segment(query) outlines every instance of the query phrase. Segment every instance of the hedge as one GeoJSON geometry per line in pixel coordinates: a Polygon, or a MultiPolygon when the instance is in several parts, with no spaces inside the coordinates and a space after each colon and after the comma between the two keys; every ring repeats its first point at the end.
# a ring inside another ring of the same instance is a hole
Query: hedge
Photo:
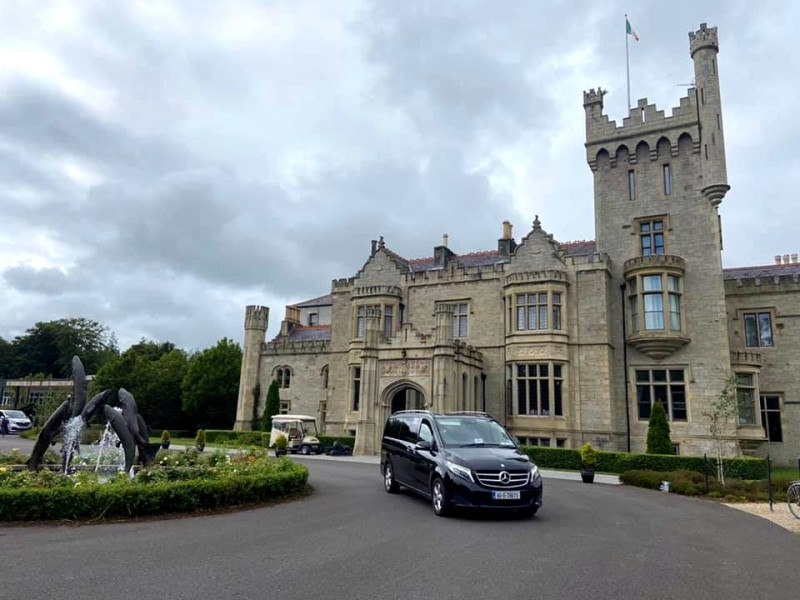
{"type": "MultiPolygon", "coordinates": [[[[597,455],[597,471],[618,474],[633,470],[642,470],[668,472],[681,470],[703,472],[707,467],[710,472],[715,471],[712,458],[707,466],[704,457],[642,454],[630,454],[622,452],[607,452],[599,451],[597,455]]],[[[540,468],[577,470],[581,468],[580,450],[542,447],[522,447],[528,455],[540,468]]],[[[729,458],[723,460],[726,474],[746,480],[766,479],[766,460],[757,458],[729,458]]]]}
{"type": "Polygon", "coordinates": [[[0,488],[0,521],[72,520],[127,518],[166,513],[185,513],[231,507],[274,499],[301,492],[307,483],[308,471],[303,465],[292,465],[290,469],[265,476],[243,475],[214,480],[199,479],[138,485],[125,481],[89,487],[17,488],[0,488]]]}
{"type": "MultiPolygon", "coordinates": [[[[662,481],[670,481],[670,492],[689,496],[705,495],[705,476],[700,472],[684,470],[668,472],[659,472],[647,470],[632,470],[620,474],[620,479],[624,484],[651,489],[659,489],[662,481]]],[[[713,477],[709,477],[709,496],[735,501],[768,501],[767,480],[746,481],[734,478],[726,478],[724,487],[713,477]]],[[[785,501],[787,490],[791,480],[785,476],[772,479],[773,495],[774,501],[785,501]]]]}
{"type": "Polygon", "coordinates": [[[355,445],[355,436],[339,436],[323,435],[319,435],[318,438],[321,444],[325,447],[329,447],[333,445],[333,443],[337,441],[341,444],[348,446],[352,449],[355,445]]]}
{"type": "Polygon", "coordinates": [[[205,430],[206,436],[206,443],[211,444],[217,443],[232,442],[245,445],[262,445],[269,441],[269,432],[253,431],[214,430],[205,430]]]}

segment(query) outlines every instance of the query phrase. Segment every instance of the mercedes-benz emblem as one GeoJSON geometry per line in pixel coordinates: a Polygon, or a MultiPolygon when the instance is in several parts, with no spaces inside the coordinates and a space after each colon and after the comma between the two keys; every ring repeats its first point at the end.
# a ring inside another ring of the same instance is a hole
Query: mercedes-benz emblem
{"type": "Polygon", "coordinates": [[[499,481],[504,484],[508,484],[510,481],[510,476],[508,472],[504,471],[502,471],[499,475],[499,481]]]}

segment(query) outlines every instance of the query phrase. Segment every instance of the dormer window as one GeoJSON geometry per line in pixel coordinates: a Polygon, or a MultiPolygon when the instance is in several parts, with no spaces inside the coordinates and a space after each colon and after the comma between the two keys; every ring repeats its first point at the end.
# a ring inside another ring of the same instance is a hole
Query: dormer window
{"type": "Polygon", "coordinates": [[[308,319],[308,325],[311,326],[315,326],[319,324],[318,319],[318,313],[310,313],[308,319]]]}

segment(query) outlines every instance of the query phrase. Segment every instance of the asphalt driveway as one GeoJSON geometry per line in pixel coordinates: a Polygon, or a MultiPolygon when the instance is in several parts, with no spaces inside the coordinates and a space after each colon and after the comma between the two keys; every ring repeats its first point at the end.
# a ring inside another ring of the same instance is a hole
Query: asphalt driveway
{"type": "Polygon", "coordinates": [[[463,599],[472,598],[687,598],[789,598],[797,595],[800,538],[764,520],[715,504],[646,490],[545,479],[545,505],[534,520],[468,513],[449,519],[436,518],[426,501],[408,494],[386,495],[377,465],[308,460],[315,493],[305,500],[235,513],[172,520],[77,526],[0,526],[0,553],[3,572],[0,598],[79,597],[83,599],[166,598],[384,599],[409,598],[463,599]]]}

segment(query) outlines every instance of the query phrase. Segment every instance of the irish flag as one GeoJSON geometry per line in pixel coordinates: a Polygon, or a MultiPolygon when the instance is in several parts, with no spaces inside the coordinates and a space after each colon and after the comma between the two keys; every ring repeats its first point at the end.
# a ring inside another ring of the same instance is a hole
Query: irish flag
{"type": "Polygon", "coordinates": [[[633,36],[634,40],[638,42],[639,41],[639,37],[635,31],[632,27],[629,21],[626,16],[626,33],[633,36]]]}

